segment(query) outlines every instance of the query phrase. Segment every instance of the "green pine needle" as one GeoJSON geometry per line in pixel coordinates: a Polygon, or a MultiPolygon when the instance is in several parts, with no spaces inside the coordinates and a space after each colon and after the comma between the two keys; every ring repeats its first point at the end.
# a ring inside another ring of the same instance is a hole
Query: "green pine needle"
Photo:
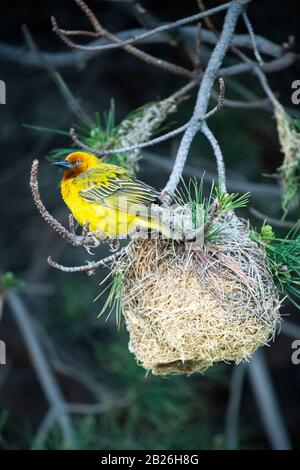
{"type": "Polygon", "coordinates": [[[253,231],[253,237],[265,250],[274,278],[282,293],[300,310],[300,243],[299,224],[296,224],[294,228],[283,238],[277,238],[270,225],[264,224],[259,233],[253,231]]]}
{"type": "Polygon", "coordinates": [[[216,187],[214,193],[215,191],[215,195],[217,202],[217,212],[220,214],[241,208],[247,207],[251,194],[248,192],[240,196],[238,193],[225,193],[225,194],[220,191],[220,188],[216,187]]]}
{"type": "Polygon", "coordinates": [[[126,272],[119,272],[115,273],[113,279],[106,288],[102,290],[102,292],[98,295],[94,301],[98,300],[108,289],[109,291],[106,301],[105,301],[99,314],[99,317],[106,314],[106,321],[114,310],[116,317],[116,324],[119,330],[121,324],[122,310],[122,297],[123,281],[123,277],[126,272]]]}
{"type": "Polygon", "coordinates": [[[176,192],[175,197],[176,202],[181,205],[188,204],[191,206],[192,220],[195,229],[199,229],[204,222],[205,229],[205,242],[216,240],[220,235],[223,229],[222,225],[216,226],[210,218],[211,211],[213,210],[215,216],[220,216],[227,212],[246,207],[249,201],[250,193],[246,193],[242,195],[235,193],[222,193],[219,187],[215,187],[213,183],[211,186],[210,191],[207,197],[204,196],[204,173],[199,181],[195,177],[190,179],[188,183],[185,183],[182,179],[182,186],[179,191],[176,192]]]}
{"type": "Polygon", "coordinates": [[[23,127],[29,129],[40,132],[51,133],[65,136],[69,136],[69,134],[67,131],[60,129],[52,128],[43,126],[27,124],[23,124],[23,127]]]}
{"type": "Polygon", "coordinates": [[[180,205],[190,204],[193,224],[196,230],[200,227],[203,222],[206,223],[208,217],[209,211],[212,201],[214,185],[212,184],[210,192],[206,198],[204,195],[204,173],[199,181],[196,177],[189,179],[187,184],[182,178],[182,187],[176,191],[175,196],[175,201],[180,205]],[[199,208],[202,208],[203,214],[200,213],[199,208]]]}

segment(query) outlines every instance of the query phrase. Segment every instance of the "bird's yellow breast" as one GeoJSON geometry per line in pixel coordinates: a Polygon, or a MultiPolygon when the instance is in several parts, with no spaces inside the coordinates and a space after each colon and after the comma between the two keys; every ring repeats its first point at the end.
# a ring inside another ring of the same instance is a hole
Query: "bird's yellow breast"
{"type": "Polygon", "coordinates": [[[69,179],[63,180],[61,186],[61,191],[63,199],[66,204],[69,208],[73,215],[80,225],[84,225],[88,221],[90,225],[90,230],[94,230],[98,227],[99,223],[102,218],[106,218],[108,214],[108,209],[98,204],[92,203],[86,200],[79,195],[79,189],[74,183],[74,179],[70,178],[69,179]]]}
{"type": "Polygon", "coordinates": [[[88,221],[90,231],[98,231],[100,235],[105,235],[113,237],[128,234],[138,225],[142,227],[148,227],[148,221],[135,215],[118,209],[107,207],[98,203],[90,202],[81,197],[79,193],[80,190],[74,182],[74,179],[70,178],[62,181],[61,187],[61,191],[63,199],[77,221],[80,225],[84,225],[88,221]]]}

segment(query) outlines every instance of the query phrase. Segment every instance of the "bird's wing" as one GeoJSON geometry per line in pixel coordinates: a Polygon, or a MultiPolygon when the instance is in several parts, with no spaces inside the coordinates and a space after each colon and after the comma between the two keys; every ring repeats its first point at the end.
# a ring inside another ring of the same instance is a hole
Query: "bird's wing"
{"type": "Polygon", "coordinates": [[[158,198],[159,194],[156,190],[144,183],[131,177],[125,173],[111,175],[104,175],[102,171],[93,169],[86,172],[77,178],[76,179],[84,177],[79,183],[83,183],[79,193],[80,196],[89,202],[98,203],[105,206],[120,209],[127,205],[141,205],[148,206],[158,198]]]}

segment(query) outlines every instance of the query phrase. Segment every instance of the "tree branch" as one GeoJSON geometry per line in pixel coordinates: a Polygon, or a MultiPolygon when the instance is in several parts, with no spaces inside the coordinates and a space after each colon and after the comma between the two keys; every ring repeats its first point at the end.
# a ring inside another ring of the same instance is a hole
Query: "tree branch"
{"type": "Polygon", "coordinates": [[[26,306],[17,293],[11,291],[6,295],[7,302],[14,316],[25,342],[44,393],[53,411],[54,415],[60,426],[64,437],[65,442],[68,447],[74,447],[74,434],[71,422],[65,410],[65,402],[62,394],[60,390],[46,358],[37,338],[34,333],[34,330],[31,324],[30,314],[26,306]]]}
{"type": "Polygon", "coordinates": [[[226,187],[226,182],[225,167],[223,155],[221,149],[217,140],[214,135],[208,127],[206,122],[204,122],[201,128],[201,130],[210,142],[213,149],[217,164],[218,172],[218,181],[221,193],[225,193],[227,192],[226,187]]]}
{"type": "Polygon", "coordinates": [[[279,407],[267,366],[264,353],[260,348],[254,355],[247,369],[254,394],[262,421],[262,424],[269,439],[271,445],[274,450],[287,450],[291,449],[291,445],[279,407]]]}
{"type": "Polygon", "coordinates": [[[100,267],[106,267],[114,262],[125,254],[128,250],[128,244],[127,246],[118,251],[118,252],[97,261],[91,262],[85,265],[77,266],[72,266],[70,267],[64,266],[56,262],[49,256],[47,260],[48,264],[52,267],[67,273],[84,272],[86,271],[91,272],[100,267]]]}
{"type": "Polygon", "coordinates": [[[247,29],[248,29],[249,35],[251,39],[253,51],[256,59],[259,65],[262,66],[263,66],[264,62],[260,54],[257,43],[255,34],[254,33],[251,22],[250,21],[246,12],[244,11],[242,15],[243,17],[243,19],[247,29]]]}
{"type": "MultiPolygon", "coordinates": [[[[283,69],[288,67],[299,59],[300,55],[293,52],[288,52],[281,57],[265,63],[261,68],[266,73],[272,73],[277,72],[283,69]]],[[[248,63],[239,63],[234,65],[221,68],[218,72],[218,75],[224,77],[237,75],[253,71],[257,63],[249,61],[248,63]]]]}
{"type": "MultiPolygon", "coordinates": [[[[232,2],[228,2],[216,7],[194,15],[189,16],[177,21],[166,24],[161,25],[151,30],[123,41],[119,41],[119,39],[115,37],[118,41],[116,43],[115,39],[110,38],[112,43],[103,45],[95,46],[82,46],[76,45],[76,47],[82,50],[87,51],[101,51],[114,49],[119,48],[123,48],[129,45],[140,42],[151,36],[175,29],[179,27],[193,22],[198,21],[206,17],[223,11],[229,8],[232,2]]],[[[75,0],[75,1],[89,18],[91,19],[90,11],[87,6],[82,0],[75,0]]],[[[102,35],[100,26],[98,22],[94,21],[94,17],[91,22],[95,30],[102,35]]],[[[247,3],[251,0],[243,0],[243,3],[247,3]]],[[[55,23],[54,26],[57,33],[56,27],[55,23]]]]}
{"type": "MultiPolygon", "coordinates": [[[[106,30],[100,23],[88,6],[81,0],[75,0],[75,1],[85,14],[98,34],[107,40],[112,42],[112,46],[117,47],[122,47],[127,52],[148,64],[161,68],[171,73],[183,76],[190,79],[193,77],[193,73],[185,68],[176,65],[164,60],[156,58],[133,46],[124,44],[124,42],[120,41],[118,37],[106,30]]],[[[62,41],[70,47],[87,51],[96,49],[88,49],[88,46],[81,46],[69,40],[65,33],[58,26],[55,18],[52,16],[52,21],[53,31],[60,37],[62,41]]]]}
{"type": "MultiPolygon", "coordinates": [[[[81,142],[76,133],[74,128],[70,128],[70,135],[75,144],[88,152],[92,153],[100,157],[102,157],[118,153],[124,153],[149,147],[158,144],[167,140],[185,131],[191,122],[185,124],[163,135],[145,142],[138,144],[124,147],[107,149],[97,150],[81,142]]],[[[220,88],[217,105],[204,116],[203,120],[207,120],[223,107],[224,101],[225,86],[224,81],[221,76],[219,79],[220,88]]],[[[194,87],[199,80],[195,80],[190,83],[177,92],[172,95],[168,100],[173,102],[175,96],[177,100],[183,93],[183,89],[185,91],[189,88],[194,87]]]]}
{"type": "Polygon", "coordinates": [[[76,234],[69,231],[52,216],[50,214],[45,207],[41,199],[39,191],[38,180],[38,171],[39,163],[37,159],[32,162],[30,181],[30,186],[35,204],[40,214],[45,221],[63,238],[72,244],[72,245],[77,247],[82,246],[86,248],[94,248],[98,246],[103,242],[108,240],[108,238],[98,239],[94,237],[92,233],[88,232],[84,226],[83,231],[81,236],[76,235],[76,234]]]}
{"type": "MultiPolygon", "coordinates": [[[[247,2],[241,0],[239,1],[233,1],[230,5],[227,12],[220,37],[212,53],[202,79],[199,90],[192,118],[189,126],[185,132],[180,144],[173,170],[165,187],[162,194],[162,200],[170,200],[170,196],[172,197],[180,180],[181,175],[186,161],[191,144],[195,135],[202,127],[202,121],[206,114],[212,88],[227,50],[230,45],[238,18],[247,2]]],[[[224,178],[222,171],[219,175],[220,182],[224,186],[222,182],[224,178]]],[[[218,170],[222,170],[222,165],[218,164],[218,170]]]]}
{"type": "MultiPolygon", "coordinates": [[[[104,39],[98,39],[88,44],[89,51],[72,50],[65,52],[41,52],[41,57],[53,66],[59,68],[71,66],[81,66],[97,55],[97,50],[93,50],[93,46],[108,44],[104,39]]],[[[0,42],[0,58],[7,61],[19,64],[26,67],[42,67],[40,60],[31,51],[27,52],[24,48],[0,42]]],[[[257,46],[260,52],[276,58],[280,58],[286,50],[282,47],[261,36],[256,35],[257,46]]],[[[177,32],[181,41],[188,47],[195,36],[196,27],[192,26],[183,26],[178,28],[177,32]]],[[[232,40],[232,45],[243,48],[252,48],[252,43],[248,34],[236,34],[232,40]]],[[[158,33],[149,38],[145,38],[139,43],[144,44],[164,44],[169,42],[165,34],[158,33]]],[[[141,28],[137,28],[118,32],[116,35],[121,42],[136,35],[143,34],[145,30],[141,28]]],[[[201,42],[211,45],[215,45],[217,41],[216,35],[202,27],[201,34],[201,42]]],[[[74,35],[78,33],[91,36],[100,36],[95,31],[73,31],[74,35]]]]}
{"type": "Polygon", "coordinates": [[[232,374],[230,382],[230,392],[228,405],[226,413],[225,432],[225,443],[226,449],[238,449],[238,438],[239,434],[238,429],[238,425],[242,395],[243,386],[247,365],[246,363],[240,363],[240,364],[233,366],[232,374]]]}

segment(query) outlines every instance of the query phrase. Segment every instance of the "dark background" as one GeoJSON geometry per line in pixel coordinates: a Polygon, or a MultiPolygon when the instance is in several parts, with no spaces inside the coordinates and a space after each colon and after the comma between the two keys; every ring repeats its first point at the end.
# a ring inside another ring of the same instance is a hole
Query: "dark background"
{"type": "MultiPolygon", "coordinates": [[[[27,49],[21,27],[26,23],[41,51],[71,52],[51,31],[50,16],[54,15],[65,28],[84,29],[90,27],[78,7],[70,1],[0,1],[0,79],[5,81],[7,89],[7,105],[0,105],[0,139],[1,143],[0,178],[1,223],[0,244],[0,272],[11,271],[25,283],[18,291],[36,323],[37,333],[67,401],[79,403],[104,403],[108,398],[112,400],[111,409],[101,414],[72,415],[78,448],[97,449],[109,448],[216,449],[224,447],[224,427],[232,366],[220,363],[205,374],[165,379],[145,375],[127,349],[127,335],[123,328],[118,332],[113,318],[97,318],[103,301],[92,302],[100,290],[99,283],[108,272],[100,271],[93,278],[83,274],[66,274],[50,269],[46,262],[48,254],[62,263],[76,265],[84,262],[87,256],[81,249],[72,248],[47,226],[36,211],[30,194],[29,177],[31,161],[36,157],[41,160],[40,183],[43,199],[51,213],[61,221],[67,223],[67,211],[59,197],[59,173],[48,165],[46,157],[51,149],[72,144],[67,137],[32,131],[22,124],[31,124],[68,130],[76,121],[54,82],[43,67],[29,65],[24,59],[27,49]]],[[[160,97],[166,97],[184,83],[182,79],[144,64],[120,50],[114,50],[58,70],[87,113],[105,112],[114,98],[118,123],[133,109],[160,97]]],[[[221,144],[227,164],[230,189],[235,190],[236,184],[248,186],[252,182],[272,186],[272,191],[253,193],[251,206],[271,216],[281,218],[280,191],[276,181],[263,175],[273,173],[282,161],[273,115],[265,110],[246,110],[225,108],[212,120],[212,126],[221,144]]],[[[10,309],[6,305],[0,325],[0,338],[7,344],[7,365],[0,368],[0,448],[19,449],[31,447],[47,406],[39,381],[10,309]]],[[[267,351],[267,359],[279,404],[294,448],[299,448],[299,415],[300,369],[291,362],[291,339],[281,334],[267,351]]],[[[249,13],[256,32],[280,44],[295,35],[295,49],[299,51],[300,3],[295,1],[256,1],[249,6],[249,13]]],[[[240,416],[239,447],[244,448],[270,448],[270,443],[262,425],[249,383],[246,379],[240,416]]],[[[109,31],[120,31],[139,26],[128,2],[93,1],[88,2],[109,31]]],[[[162,21],[174,20],[198,12],[196,1],[143,1],[144,5],[162,21]]],[[[291,82],[300,78],[299,63],[270,77],[270,84],[282,101],[296,116],[300,109],[291,104],[291,82]]],[[[141,162],[139,177],[160,190],[168,179],[166,165],[151,162],[149,151],[141,162]]],[[[215,166],[209,146],[198,136],[192,148],[189,162],[201,174],[204,169],[215,175],[215,166]]],[[[149,45],[143,49],[163,58],[189,66],[180,51],[169,46],[149,45]]],[[[169,126],[180,125],[191,114],[195,97],[193,93],[170,120],[169,126]]],[[[148,150],[165,161],[174,157],[178,143],[178,138],[148,150]]],[[[42,447],[56,449],[66,446],[58,428],[54,427],[42,447]]],[[[255,78],[243,75],[236,79],[246,87],[263,97],[255,78]]],[[[287,304],[282,311],[296,324],[300,324],[298,311],[287,304]]],[[[215,26],[220,29],[223,17],[222,13],[214,18],[215,26]]],[[[244,212],[257,227],[263,222],[244,212]]],[[[289,215],[290,220],[298,220],[298,208],[289,215]]],[[[246,32],[240,21],[237,32],[246,32]]],[[[219,3],[206,0],[206,7],[219,3]]],[[[99,258],[106,253],[102,249],[96,253],[99,258]]],[[[235,97],[229,88],[227,96],[235,97]]]]}

